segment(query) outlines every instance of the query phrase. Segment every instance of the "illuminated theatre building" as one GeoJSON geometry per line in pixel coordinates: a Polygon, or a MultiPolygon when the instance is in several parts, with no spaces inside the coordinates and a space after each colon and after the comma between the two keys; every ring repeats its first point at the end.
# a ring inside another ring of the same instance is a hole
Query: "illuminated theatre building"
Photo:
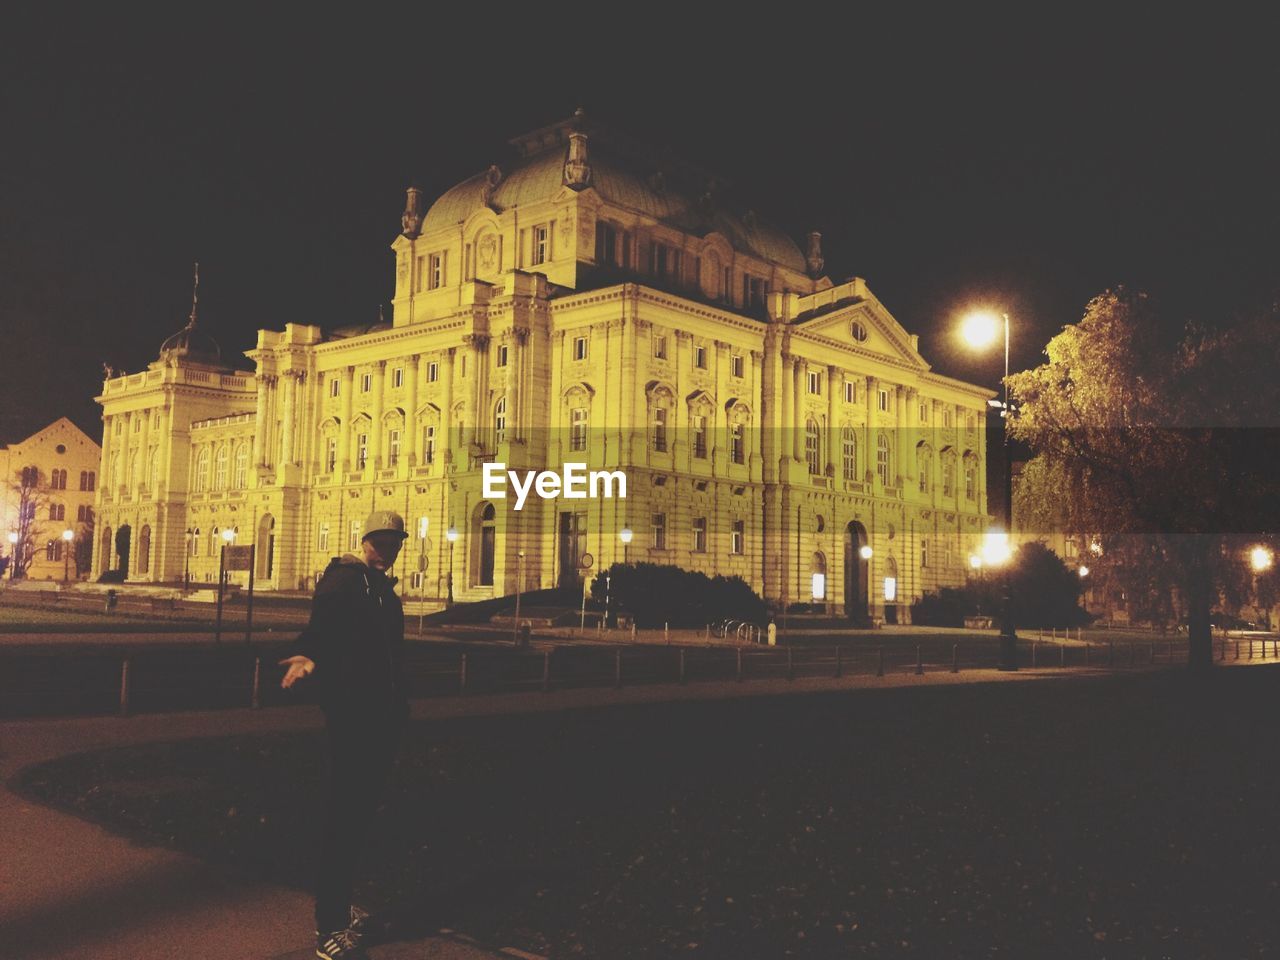
{"type": "Polygon", "coordinates": [[[651,562],[741,577],[769,599],[826,603],[831,611],[904,617],[903,604],[938,586],[964,582],[968,558],[986,524],[984,411],[990,391],[931,372],[916,344],[859,278],[835,285],[824,274],[817,233],[807,238],[807,251],[748,212],[730,210],[711,179],[604,133],[584,130],[578,118],[512,140],[515,159],[463,181],[424,210],[418,190],[410,187],[400,233],[392,243],[394,282],[392,323],[328,331],[304,322],[259,332],[250,372],[228,363],[194,317],[145,372],[109,379],[103,388],[104,431],[95,574],[121,563],[118,532],[127,526],[129,580],[215,581],[223,532],[234,529],[237,544],[257,544],[257,589],[309,589],[331,556],[359,547],[361,521],[376,507],[401,511],[413,533],[398,563],[406,597],[442,602],[450,590],[462,602],[525,590],[579,583],[615,562],[651,562]],[[482,495],[482,466],[559,471],[568,461],[627,474],[627,498],[529,499],[524,508],[482,495]]]}

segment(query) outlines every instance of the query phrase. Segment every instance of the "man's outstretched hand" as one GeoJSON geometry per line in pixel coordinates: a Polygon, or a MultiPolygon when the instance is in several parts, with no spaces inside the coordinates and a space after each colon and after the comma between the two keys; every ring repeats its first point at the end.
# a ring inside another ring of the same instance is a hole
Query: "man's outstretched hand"
{"type": "Polygon", "coordinates": [[[310,675],[315,669],[315,663],[305,656],[297,655],[279,661],[278,665],[283,666],[287,665],[288,669],[282,680],[281,685],[282,689],[288,689],[297,681],[310,675]]]}

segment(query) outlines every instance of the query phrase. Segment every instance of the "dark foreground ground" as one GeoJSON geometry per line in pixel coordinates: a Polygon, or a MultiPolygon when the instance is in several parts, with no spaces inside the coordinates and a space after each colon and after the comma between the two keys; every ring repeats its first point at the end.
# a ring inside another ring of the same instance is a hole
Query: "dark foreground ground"
{"type": "MultiPolygon", "coordinates": [[[[405,934],[445,926],[556,957],[919,957],[1222,958],[1275,956],[1280,949],[1280,864],[1276,828],[1280,783],[1275,718],[1280,668],[1220,669],[1199,685],[1180,671],[1132,676],[636,706],[529,716],[455,720],[413,727],[393,790],[376,826],[368,862],[370,900],[398,905],[405,934]]],[[[313,865],[323,759],[319,736],[278,735],[134,747],[68,758],[24,772],[19,788],[140,838],[225,861],[271,879],[306,885],[313,865]]]]}

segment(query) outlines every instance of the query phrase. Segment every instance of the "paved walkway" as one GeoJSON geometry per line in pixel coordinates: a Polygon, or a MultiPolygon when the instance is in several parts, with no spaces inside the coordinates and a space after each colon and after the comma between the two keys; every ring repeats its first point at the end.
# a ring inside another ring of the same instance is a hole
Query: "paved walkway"
{"type": "MultiPolygon", "coordinates": [[[[303,892],[272,885],[167,849],[141,846],[73,816],[25,801],[6,788],[0,790],[0,926],[8,960],[87,958],[94,960],[224,960],[231,956],[248,960],[304,960],[311,957],[311,898],[303,892]]],[[[1026,682],[1044,677],[1095,677],[1107,671],[1059,668],[1000,673],[993,670],[850,677],[584,689],[416,701],[414,719],[513,714],[610,705],[982,682],[1026,682]]],[[[319,729],[320,713],[308,707],[137,716],[126,720],[105,717],[44,720],[17,720],[0,723],[0,776],[6,784],[23,767],[67,754],[126,744],[234,734],[319,729]]],[[[370,951],[377,960],[476,960],[527,955],[447,931],[423,941],[390,945],[370,951]]]]}

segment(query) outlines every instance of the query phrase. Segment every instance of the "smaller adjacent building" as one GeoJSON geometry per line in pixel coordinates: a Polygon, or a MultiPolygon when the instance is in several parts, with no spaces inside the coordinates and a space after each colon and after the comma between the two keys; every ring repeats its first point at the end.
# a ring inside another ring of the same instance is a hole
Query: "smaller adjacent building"
{"type": "Polygon", "coordinates": [[[85,539],[91,541],[95,519],[94,508],[101,454],[101,447],[65,416],[23,440],[0,448],[0,553],[10,561],[4,575],[12,577],[14,556],[29,560],[24,575],[27,579],[48,580],[72,579],[88,577],[87,550],[80,550],[81,564],[76,565],[77,547],[85,539]]]}

